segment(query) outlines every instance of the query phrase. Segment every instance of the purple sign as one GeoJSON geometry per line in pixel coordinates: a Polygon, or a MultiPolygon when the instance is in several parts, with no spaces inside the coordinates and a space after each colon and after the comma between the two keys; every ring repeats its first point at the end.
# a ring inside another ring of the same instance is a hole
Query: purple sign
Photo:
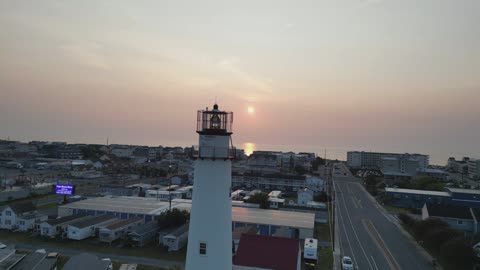
{"type": "Polygon", "coordinates": [[[57,184],[56,187],[56,194],[65,195],[73,195],[74,191],[74,187],[73,185],[61,184],[57,184]]]}

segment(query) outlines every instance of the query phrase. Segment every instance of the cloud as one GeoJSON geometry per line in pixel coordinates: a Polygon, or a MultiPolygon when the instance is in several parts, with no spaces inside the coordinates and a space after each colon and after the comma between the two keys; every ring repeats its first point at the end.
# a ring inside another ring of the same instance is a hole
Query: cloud
{"type": "Polygon", "coordinates": [[[218,62],[218,67],[222,70],[230,74],[233,78],[243,84],[247,89],[242,95],[243,96],[249,95],[250,100],[256,96],[260,96],[271,95],[274,93],[272,83],[272,81],[264,78],[261,78],[250,73],[245,71],[239,67],[239,59],[232,57],[234,58],[224,58],[218,62]]]}
{"type": "Polygon", "coordinates": [[[75,43],[60,46],[60,49],[64,51],[65,55],[80,64],[85,66],[90,67],[101,69],[112,69],[106,58],[103,52],[103,46],[98,43],[94,42],[77,42],[75,43]]]}

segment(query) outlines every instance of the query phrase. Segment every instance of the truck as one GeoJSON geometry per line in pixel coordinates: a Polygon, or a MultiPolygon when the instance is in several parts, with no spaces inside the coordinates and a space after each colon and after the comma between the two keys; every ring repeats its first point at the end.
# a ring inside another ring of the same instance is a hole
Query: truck
{"type": "Polygon", "coordinates": [[[304,249],[303,256],[306,269],[315,269],[316,266],[318,262],[318,240],[313,238],[306,238],[304,244],[304,249]]]}

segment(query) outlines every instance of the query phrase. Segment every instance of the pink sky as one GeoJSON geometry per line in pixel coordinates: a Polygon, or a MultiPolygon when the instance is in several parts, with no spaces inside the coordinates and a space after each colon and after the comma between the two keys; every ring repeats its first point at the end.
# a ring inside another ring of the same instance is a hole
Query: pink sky
{"type": "Polygon", "coordinates": [[[434,155],[436,160],[446,160],[449,155],[480,155],[480,105],[480,30],[477,16],[480,11],[479,1],[427,0],[423,1],[363,0],[338,1],[242,1],[234,5],[226,5],[222,0],[197,3],[181,1],[117,1],[109,2],[87,1],[25,1],[0,3],[0,137],[22,140],[57,140],[75,142],[104,143],[107,137],[114,143],[160,145],[195,144],[195,111],[211,105],[217,96],[221,108],[235,112],[234,142],[239,145],[245,142],[255,142],[262,148],[280,147],[319,152],[324,148],[419,152],[434,155]],[[247,106],[254,106],[255,115],[247,114],[247,106]]]}

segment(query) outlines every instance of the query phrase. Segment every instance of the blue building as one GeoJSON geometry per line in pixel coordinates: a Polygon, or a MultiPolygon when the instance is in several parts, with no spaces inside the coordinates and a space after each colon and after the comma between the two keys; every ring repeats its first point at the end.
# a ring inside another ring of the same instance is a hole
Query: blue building
{"type": "Polygon", "coordinates": [[[423,207],[424,204],[439,205],[452,205],[469,207],[474,208],[480,208],[480,190],[452,188],[447,188],[443,191],[430,191],[409,189],[391,188],[387,187],[385,190],[385,196],[392,200],[392,205],[404,208],[415,208],[419,209],[423,207]]]}

